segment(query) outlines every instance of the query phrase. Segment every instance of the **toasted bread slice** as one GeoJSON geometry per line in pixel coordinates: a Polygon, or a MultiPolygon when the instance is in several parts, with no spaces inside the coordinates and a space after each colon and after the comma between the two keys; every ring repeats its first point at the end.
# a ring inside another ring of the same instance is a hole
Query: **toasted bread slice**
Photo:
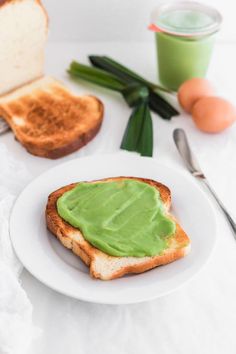
{"type": "MultiPolygon", "coordinates": [[[[160,265],[167,264],[187,255],[190,250],[190,240],[182,228],[176,221],[173,216],[169,215],[176,223],[176,232],[169,240],[169,246],[162,254],[151,257],[116,257],[108,255],[94,247],[84,239],[83,235],[80,230],[75,228],[66,222],[58,215],[56,201],[63,194],[77,185],[75,183],[61,188],[50,194],[46,208],[46,221],[48,229],[55,235],[66,248],[70,249],[86,263],[90,268],[90,276],[104,280],[109,280],[117,278],[129,273],[141,273],[160,265]]],[[[171,197],[170,190],[164,185],[158,182],[148,179],[132,177],[116,177],[99,180],[104,183],[116,180],[129,179],[135,179],[146,183],[158,189],[167,213],[171,204],[171,197]]],[[[96,181],[87,183],[95,183],[96,181]]]]}
{"type": "Polygon", "coordinates": [[[51,77],[44,77],[22,87],[9,94],[0,97],[0,114],[7,122],[14,133],[16,138],[31,154],[43,157],[55,159],[71,153],[86,145],[97,133],[101,126],[103,118],[103,104],[96,97],[90,96],[75,96],[60,83],[51,77]]]}

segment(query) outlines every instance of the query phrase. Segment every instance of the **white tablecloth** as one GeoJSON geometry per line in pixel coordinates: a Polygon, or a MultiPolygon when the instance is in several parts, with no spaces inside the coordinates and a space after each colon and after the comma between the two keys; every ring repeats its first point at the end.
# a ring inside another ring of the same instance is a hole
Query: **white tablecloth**
{"type": "MultiPolygon", "coordinates": [[[[23,289],[20,294],[26,307],[23,318],[15,317],[16,324],[22,323],[22,341],[33,333],[33,338],[28,353],[33,354],[83,354],[118,354],[122,353],[133,354],[150,353],[173,354],[210,354],[235,353],[236,343],[235,329],[236,325],[236,244],[230,228],[221,213],[217,210],[219,233],[218,241],[213,254],[205,268],[192,280],[174,293],[154,301],[136,305],[114,306],[92,304],[74,300],[59,294],[43,285],[24,269],[20,279],[23,289]],[[31,326],[31,303],[33,308],[32,321],[31,326]]],[[[53,166],[66,160],[95,153],[118,152],[120,142],[130,111],[119,96],[87,84],[78,86],[68,81],[69,86],[79,93],[89,92],[97,95],[104,101],[106,109],[104,122],[101,132],[89,145],[80,151],[60,160],[52,161],[31,156],[15,141],[10,133],[0,138],[0,170],[1,196],[4,201],[4,209],[6,214],[13,199],[27,183],[40,173],[53,166]]],[[[204,134],[196,130],[191,119],[185,115],[175,118],[170,122],[163,121],[153,114],[155,147],[154,157],[176,167],[184,168],[172,141],[172,132],[175,127],[182,127],[186,130],[192,146],[207,177],[228,209],[236,216],[235,204],[236,194],[236,125],[222,134],[212,136],[204,134]]],[[[88,54],[108,54],[124,62],[154,81],[156,71],[154,46],[147,44],[97,43],[84,44],[78,43],[51,43],[48,47],[46,72],[63,80],[68,80],[65,70],[72,59],[85,61],[88,54]]],[[[219,92],[232,100],[236,101],[236,93],[235,89],[236,77],[235,65],[236,59],[236,44],[222,44],[217,46],[208,77],[218,86],[219,92]]],[[[1,302],[0,296],[0,311],[9,306],[8,316],[18,309],[11,297],[11,306],[1,302]]],[[[8,334],[13,343],[19,327],[10,326],[12,332],[8,334]]],[[[11,275],[16,274],[19,267],[11,264],[11,275]]],[[[23,348],[23,344],[19,342],[18,349],[23,348]]],[[[6,236],[7,225],[5,221],[5,232],[6,236]]],[[[0,333],[2,323],[0,318],[0,333]]]]}

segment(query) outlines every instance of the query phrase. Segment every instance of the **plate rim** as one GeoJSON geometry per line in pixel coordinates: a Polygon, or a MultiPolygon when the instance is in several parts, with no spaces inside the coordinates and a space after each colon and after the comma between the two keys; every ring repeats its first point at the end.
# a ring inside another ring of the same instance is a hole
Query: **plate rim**
{"type": "Polygon", "coordinates": [[[154,157],[143,157],[125,152],[117,152],[113,153],[101,153],[80,157],[65,161],[47,169],[30,181],[21,191],[16,198],[11,209],[9,220],[9,234],[13,249],[25,269],[34,277],[43,284],[53,290],[63,295],[70,297],[74,299],[92,303],[115,305],[122,304],[120,305],[140,303],[153,300],[169,294],[180,288],[194,278],[208,263],[213,253],[218,237],[218,224],[215,209],[212,201],[209,195],[191,175],[186,174],[186,170],[182,170],[179,166],[173,166],[161,160],[160,161],[154,157]],[[16,249],[12,234],[12,220],[14,216],[14,212],[18,202],[26,190],[50,171],[52,171],[67,165],[75,163],[75,161],[88,160],[98,157],[104,158],[119,157],[125,157],[138,160],[144,159],[160,165],[169,170],[175,170],[186,179],[187,178],[204,197],[207,201],[214,220],[215,235],[212,246],[204,262],[189,276],[177,285],[170,288],[169,290],[163,291],[159,294],[150,293],[150,295],[143,298],[133,300],[129,299],[120,301],[109,300],[107,299],[104,301],[100,299],[96,300],[92,297],[81,296],[77,296],[69,291],[65,288],[60,288],[46,280],[38,274],[22,261],[17,249],[16,249]]]}

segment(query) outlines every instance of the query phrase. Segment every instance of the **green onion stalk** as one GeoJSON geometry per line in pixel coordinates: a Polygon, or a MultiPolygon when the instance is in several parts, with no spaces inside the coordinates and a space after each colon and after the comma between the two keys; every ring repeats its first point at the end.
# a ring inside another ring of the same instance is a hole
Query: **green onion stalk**
{"type": "Polygon", "coordinates": [[[156,90],[168,91],[161,87],[146,80],[134,72],[115,61],[107,57],[102,56],[88,56],[93,67],[73,61],[69,67],[68,72],[72,78],[78,78],[108,89],[115,91],[121,94],[128,105],[132,108],[132,112],[127,124],[121,144],[121,149],[137,152],[143,156],[153,156],[153,132],[152,119],[150,110],[155,111],[161,118],[169,120],[173,116],[179,114],[177,110],[170,105],[156,90]]]}

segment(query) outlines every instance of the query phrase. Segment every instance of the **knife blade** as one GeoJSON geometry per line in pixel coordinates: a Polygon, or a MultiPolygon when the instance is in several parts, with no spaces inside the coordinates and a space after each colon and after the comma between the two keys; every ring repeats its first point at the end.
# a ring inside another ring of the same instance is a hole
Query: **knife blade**
{"type": "Polygon", "coordinates": [[[232,228],[234,237],[236,240],[236,224],[232,217],[226,209],[214,190],[212,188],[207,180],[198,163],[196,159],[193,155],[189,145],[187,137],[183,129],[174,129],[173,136],[173,138],[178,151],[190,173],[199,180],[204,183],[204,184],[211,193],[220,207],[232,228]]]}

